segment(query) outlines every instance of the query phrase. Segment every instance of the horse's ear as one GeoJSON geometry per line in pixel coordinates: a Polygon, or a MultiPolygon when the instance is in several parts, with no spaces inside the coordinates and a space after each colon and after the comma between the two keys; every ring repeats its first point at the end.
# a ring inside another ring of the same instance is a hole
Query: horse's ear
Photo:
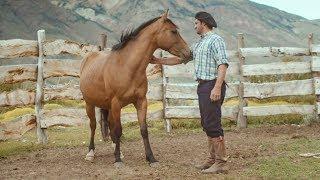
{"type": "Polygon", "coordinates": [[[169,9],[167,9],[165,13],[162,15],[162,19],[166,20],[168,17],[169,13],[169,9]]]}

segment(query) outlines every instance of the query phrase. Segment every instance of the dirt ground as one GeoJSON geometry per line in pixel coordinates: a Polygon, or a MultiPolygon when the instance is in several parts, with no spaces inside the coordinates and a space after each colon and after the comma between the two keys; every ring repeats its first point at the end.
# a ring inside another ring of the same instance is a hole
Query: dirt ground
{"type": "Polygon", "coordinates": [[[235,178],[244,177],[243,173],[257,161],[259,157],[271,157],[280,155],[276,149],[290,139],[303,138],[313,138],[320,139],[320,124],[311,126],[286,125],[271,127],[250,128],[242,130],[232,130],[225,133],[228,155],[229,173],[217,175],[205,175],[200,173],[193,165],[202,161],[206,155],[207,146],[206,141],[206,137],[203,132],[199,133],[172,134],[164,137],[155,137],[150,133],[150,140],[153,151],[160,163],[158,167],[149,167],[145,159],[144,150],[142,140],[123,142],[121,148],[124,155],[124,167],[116,168],[113,164],[114,160],[113,151],[109,142],[106,144],[100,144],[96,146],[96,157],[94,163],[86,162],[84,158],[87,152],[87,148],[83,147],[63,148],[54,148],[44,149],[21,155],[10,156],[0,160],[0,179],[12,178],[17,179],[24,178],[49,178],[58,179],[62,178],[81,179],[183,179],[196,179],[235,178]]]}

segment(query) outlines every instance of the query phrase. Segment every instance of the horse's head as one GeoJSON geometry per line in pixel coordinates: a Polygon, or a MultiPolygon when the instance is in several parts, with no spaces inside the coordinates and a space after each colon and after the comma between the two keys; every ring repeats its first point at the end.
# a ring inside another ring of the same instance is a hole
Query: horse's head
{"type": "Polygon", "coordinates": [[[183,58],[189,58],[190,54],[190,50],[187,44],[184,40],[180,35],[177,29],[178,29],[176,25],[169,19],[168,18],[168,9],[158,20],[157,26],[158,30],[156,36],[157,45],[162,49],[167,51],[176,56],[183,58]]]}

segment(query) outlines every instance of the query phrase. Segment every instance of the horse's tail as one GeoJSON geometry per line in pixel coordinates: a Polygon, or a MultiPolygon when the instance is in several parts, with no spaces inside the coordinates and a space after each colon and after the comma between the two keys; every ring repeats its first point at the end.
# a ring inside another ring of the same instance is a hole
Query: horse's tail
{"type": "Polygon", "coordinates": [[[109,136],[109,126],[108,117],[109,111],[105,109],[100,108],[102,109],[100,109],[101,115],[101,130],[102,138],[104,141],[108,141],[107,140],[109,136]]]}

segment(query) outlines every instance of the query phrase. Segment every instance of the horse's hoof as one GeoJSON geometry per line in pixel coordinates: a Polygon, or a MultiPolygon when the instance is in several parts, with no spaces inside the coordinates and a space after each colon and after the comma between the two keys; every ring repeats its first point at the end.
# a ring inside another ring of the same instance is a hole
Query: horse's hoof
{"type": "Polygon", "coordinates": [[[159,167],[160,165],[160,163],[158,162],[154,162],[149,164],[151,168],[152,167],[155,168],[155,167],[159,167]]]}
{"type": "Polygon", "coordinates": [[[92,162],[93,162],[94,158],[94,151],[92,150],[91,149],[87,155],[86,154],[85,160],[92,162]]]}
{"type": "Polygon", "coordinates": [[[94,156],[86,156],[85,159],[86,160],[90,162],[93,162],[94,160],[94,156]]]}
{"type": "Polygon", "coordinates": [[[115,162],[114,165],[117,169],[118,168],[124,167],[124,163],[122,162],[115,162]]]}

